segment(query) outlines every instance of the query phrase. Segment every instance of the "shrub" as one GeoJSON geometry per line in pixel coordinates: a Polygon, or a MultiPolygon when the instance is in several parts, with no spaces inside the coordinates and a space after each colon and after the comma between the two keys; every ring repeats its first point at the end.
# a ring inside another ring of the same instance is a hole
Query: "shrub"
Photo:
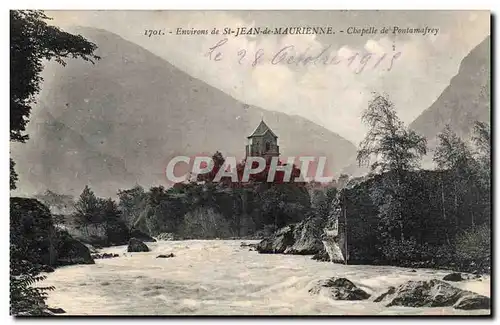
{"type": "Polygon", "coordinates": [[[486,268],[490,266],[491,246],[491,230],[488,224],[483,224],[483,225],[472,227],[463,233],[457,236],[455,242],[456,255],[461,263],[473,263],[483,268],[486,268]]]}
{"type": "Polygon", "coordinates": [[[28,315],[45,315],[47,308],[45,301],[47,296],[47,292],[53,290],[55,287],[33,287],[34,284],[43,280],[47,277],[39,274],[40,272],[37,268],[37,266],[25,260],[11,260],[10,285],[10,314],[15,316],[28,315]],[[21,271],[21,267],[26,270],[21,271]],[[14,273],[22,273],[16,275],[14,273]]]}
{"type": "Polygon", "coordinates": [[[407,264],[411,262],[417,262],[430,261],[434,258],[435,249],[425,244],[418,244],[415,240],[411,239],[412,240],[402,240],[404,241],[391,240],[385,245],[381,249],[385,260],[393,263],[395,262],[401,265],[407,264]]]}

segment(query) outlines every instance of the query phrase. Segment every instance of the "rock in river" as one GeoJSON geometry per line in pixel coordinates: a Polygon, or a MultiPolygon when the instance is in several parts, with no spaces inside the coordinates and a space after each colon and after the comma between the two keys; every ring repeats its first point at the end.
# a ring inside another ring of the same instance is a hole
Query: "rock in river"
{"type": "Polygon", "coordinates": [[[391,287],[385,292],[374,300],[374,302],[380,302],[384,301],[388,302],[387,306],[428,307],[443,307],[452,306],[457,309],[490,309],[490,298],[468,291],[463,290],[453,286],[443,281],[435,279],[425,281],[409,281],[396,288],[391,287]]]}
{"type": "Polygon", "coordinates": [[[340,278],[332,277],[332,278],[316,282],[309,292],[315,294],[323,294],[333,299],[338,300],[364,300],[369,298],[370,294],[359,288],[353,283],[349,280],[345,278],[340,278]]]}
{"type": "Polygon", "coordinates": [[[62,238],[57,245],[57,265],[89,264],[95,264],[95,263],[88,248],[82,243],[68,235],[62,236],[60,237],[62,238]]]}
{"type": "Polygon", "coordinates": [[[64,309],[60,308],[47,308],[48,311],[53,314],[63,314],[67,312],[64,309]]]}
{"type": "Polygon", "coordinates": [[[468,295],[463,297],[459,300],[457,302],[454,306],[455,309],[471,310],[476,309],[490,309],[490,298],[485,296],[475,294],[473,295],[468,295]]]}
{"type": "Polygon", "coordinates": [[[285,254],[308,255],[313,255],[319,252],[323,248],[323,244],[321,240],[321,236],[323,229],[323,220],[320,218],[316,218],[312,217],[314,218],[309,218],[297,224],[294,228],[293,234],[294,236],[294,244],[286,248],[284,252],[285,254]]]}
{"type": "Polygon", "coordinates": [[[129,252],[149,252],[149,250],[148,246],[141,241],[135,238],[131,238],[129,241],[128,247],[127,250],[129,252]]]}
{"type": "Polygon", "coordinates": [[[294,234],[294,229],[295,225],[290,225],[280,229],[273,234],[269,237],[265,239],[258,243],[256,248],[259,253],[284,253],[287,248],[293,245],[295,241],[294,234]]]}
{"type": "Polygon", "coordinates": [[[456,272],[455,273],[451,273],[442,278],[444,279],[442,280],[456,282],[477,278],[481,277],[478,275],[474,275],[456,272]]]}
{"type": "Polygon", "coordinates": [[[321,235],[323,230],[323,220],[320,218],[310,217],[298,223],[289,225],[279,229],[273,234],[257,244],[256,248],[259,253],[278,253],[300,255],[315,255],[323,249],[323,243],[321,239],[321,235]]]}

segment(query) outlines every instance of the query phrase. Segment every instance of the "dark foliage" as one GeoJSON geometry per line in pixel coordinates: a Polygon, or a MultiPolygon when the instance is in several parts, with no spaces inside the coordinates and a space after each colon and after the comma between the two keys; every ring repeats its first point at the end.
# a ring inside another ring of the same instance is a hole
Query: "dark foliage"
{"type": "MultiPolygon", "coordinates": [[[[350,188],[343,189],[340,193],[342,197],[338,202],[340,211],[345,211],[348,223],[346,228],[343,216],[339,217],[339,228],[342,233],[347,228],[349,264],[386,264],[408,266],[471,268],[475,269],[480,265],[481,270],[487,271],[489,264],[489,226],[490,219],[489,210],[480,201],[472,202],[471,206],[465,205],[459,208],[460,213],[455,214],[451,217],[443,216],[443,201],[447,210],[454,211],[455,197],[453,190],[454,175],[448,171],[418,171],[409,173],[407,177],[412,180],[407,193],[411,199],[405,211],[405,218],[403,225],[404,241],[399,237],[397,232],[393,231],[394,227],[379,214],[379,207],[372,201],[372,192],[377,190],[389,175],[385,174],[375,176],[350,188]],[[470,213],[475,214],[475,225],[471,224],[470,213]],[[443,197],[443,181],[445,189],[443,197]]],[[[461,195],[476,197],[473,188],[461,195]]],[[[481,192],[478,197],[489,197],[489,192],[481,192]]],[[[460,197],[458,203],[467,202],[464,198],[460,197]]]]}
{"type": "Polygon", "coordinates": [[[64,66],[67,58],[80,58],[86,61],[96,60],[100,57],[93,54],[96,49],[96,45],[88,41],[80,35],[73,35],[65,32],[54,26],[47,25],[46,21],[51,19],[41,11],[31,10],[11,10],[10,15],[10,89],[11,99],[10,108],[11,128],[10,135],[11,141],[24,142],[29,138],[24,132],[30,114],[31,106],[35,101],[35,95],[39,92],[42,79],[40,75],[43,68],[43,60],[49,60],[53,59],[64,66]]]}
{"type": "MultiPolygon", "coordinates": [[[[10,141],[24,142],[29,138],[25,132],[26,126],[29,120],[31,108],[36,100],[36,96],[39,92],[42,80],[43,60],[53,60],[65,66],[67,58],[79,58],[92,62],[100,58],[93,53],[97,49],[96,45],[88,41],[80,35],[73,35],[63,31],[56,27],[48,25],[46,21],[51,19],[41,11],[35,10],[11,10],[10,15],[10,141]]],[[[11,160],[11,189],[15,188],[17,177],[11,160]]]]}
{"type": "MultiPolygon", "coordinates": [[[[268,169],[247,182],[232,182],[228,179],[217,182],[212,181],[218,170],[224,166],[224,157],[217,151],[213,156],[215,172],[205,174],[197,176],[197,182],[180,183],[167,190],[161,186],[150,188],[148,192],[137,186],[131,189],[118,191],[120,200],[118,205],[124,220],[133,227],[154,235],[162,233],[171,233],[179,235],[183,238],[225,238],[245,236],[251,235],[268,227],[276,229],[290,223],[298,222],[304,219],[311,205],[309,193],[304,183],[275,181],[268,183],[267,178],[268,169]]],[[[329,193],[324,198],[318,199],[316,204],[321,205],[321,213],[326,214],[329,206],[326,200],[333,195],[329,193]]],[[[291,177],[297,177],[301,173],[297,168],[291,177]]]]}
{"type": "Polygon", "coordinates": [[[12,198],[10,208],[11,212],[10,231],[10,315],[43,315],[47,307],[45,303],[47,292],[54,289],[53,287],[34,287],[33,285],[45,279],[45,276],[40,274],[43,270],[42,261],[47,260],[47,252],[52,252],[50,239],[51,225],[52,227],[50,213],[46,207],[38,201],[33,199],[16,198],[12,198]]]}
{"type": "Polygon", "coordinates": [[[15,170],[15,163],[13,159],[11,157],[10,159],[10,190],[13,190],[17,188],[16,185],[16,184],[18,180],[18,175],[15,170]]]}
{"type": "Polygon", "coordinates": [[[386,96],[375,94],[363,116],[370,129],[358,152],[359,162],[365,162],[370,158],[375,158],[371,169],[381,171],[365,180],[351,181],[339,192],[333,212],[339,223],[339,230],[347,239],[347,258],[350,263],[385,264],[407,266],[444,267],[489,272],[490,256],[489,239],[491,206],[490,177],[490,127],[484,123],[476,123],[473,138],[476,150],[446,127],[438,136],[439,143],[433,155],[438,170],[428,171],[418,169],[420,156],[426,153],[425,139],[406,128],[396,115],[393,105],[386,96]]]}
{"type": "Polygon", "coordinates": [[[33,287],[35,283],[45,279],[41,272],[52,272],[54,267],[63,265],[84,264],[93,264],[89,249],[83,244],[73,238],[66,232],[54,227],[53,218],[48,208],[36,199],[13,197],[10,201],[10,269],[11,299],[11,315],[39,315],[46,314],[47,308],[45,304],[45,298],[48,291],[54,289],[50,287],[33,287]]]}

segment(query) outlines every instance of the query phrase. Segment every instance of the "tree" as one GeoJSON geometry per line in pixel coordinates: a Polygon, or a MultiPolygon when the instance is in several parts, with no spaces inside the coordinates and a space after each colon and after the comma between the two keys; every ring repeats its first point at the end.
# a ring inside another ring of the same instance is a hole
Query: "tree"
{"type": "Polygon", "coordinates": [[[16,184],[18,180],[18,175],[15,170],[15,163],[13,159],[11,157],[10,159],[10,190],[13,190],[17,188],[16,185],[16,184]]]}
{"type": "Polygon", "coordinates": [[[99,201],[92,190],[86,185],[75,205],[76,211],[74,215],[77,223],[85,229],[88,235],[89,234],[88,229],[88,225],[95,225],[102,220],[99,220],[101,215],[99,208],[99,201]]]}
{"type": "MultiPolygon", "coordinates": [[[[439,169],[450,171],[452,175],[453,185],[454,207],[455,225],[458,226],[458,219],[462,211],[459,207],[459,203],[465,195],[471,185],[472,170],[474,161],[471,150],[467,145],[456,133],[452,131],[449,125],[446,125],[442,132],[438,134],[439,143],[435,150],[433,159],[439,169]]],[[[442,217],[445,221],[447,219],[446,210],[444,178],[445,174],[441,174],[441,193],[442,217]]],[[[444,229],[447,236],[448,236],[448,229],[444,229]]]]}
{"type": "Polygon", "coordinates": [[[489,124],[482,122],[476,122],[474,126],[472,140],[475,145],[476,149],[474,153],[474,156],[477,162],[477,173],[476,173],[478,180],[477,185],[484,194],[477,196],[478,205],[482,207],[483,211],[482,215],[487,218],[483,221],[489,222],[491,214],[491,132],[489,124]]]}
{"type": "MultiPolygon", "coordinates": [[[[55,59],[58,63],[65,65],[65,58],[81,58],[87,61],[97,60],[99,56],[93,55],[96,45],[86,40],[81,36],[76,36],[62,31],[56,27],[47,25],[45,21],[49,19],[42,11],[23,10],[12,10],[10,14],[10,141],[23,143],[29,138],[25,132],[32,106],[35,102],[35,96],[39,93],[42,80],[43,60],[55,59]]],[[[44,314],[46,291],[54,288],[34,288],[30,285],[45,279],[39,275],[39,270],[26,263],[27,257],[35,253],[25,249],[24,245],[11,236],[11,261],[10,265],[11,275],[10,279],[11,289],[11,314],[17,315],[22,314],[44,314]]],[[[10,190],[15,189],[18,176],[15,170],[15,162],[10,157],[10,190]]]]}
{"type": "Polygon", "coordinates": [[[322,219],[326,220],[331,210],[333,201],[335,200],[337,193],[337,189],[334,187],[327,187],[329,188],[315,189],[313,190],[311,196],[311,206],[314,210],[316,216],[322,219]]]}
{"type": "Polygon", "coordinates": [[[10,199],[10,278],[10,314],[15,316],[40,315],[46,314],[47,306],[45,302],[48,291],[55,289],[51,287],[32,286],[47,277],[39,273],[43,271],[42,264],[50,264],[54,261],[52,238],[54,227],[49,209],[37,200],[28,198],[14,198],[10,199]]]}
{"type": "Polygon", "coordinates": [[[129,227],[133,226],[139,218],[147,203],[147,195],[145,192],[143,187],[137,185],[131,189],[123,190],[119,190],[118,193],[119,201],[118,206],[121,213],[121,217],[126,223],[129,227]]]}
{"type": "Polygon", "coordinates": [[[129,229],[125,223],[121,218],[121,213],[115,201],[110,198],[105,199],[101,198],[97,198],[97,208],[99,216],[97,219],[101,221],[101,224],[104,229],[106,241],[107,244],[110,245],[118,243],[122,243],[124,240],[128,240],[129,233],[129,229]]]}
{"type": "Polygon", "coordinates": [[[426,154],[426,139],[412,130],[407,129],[398,117],[393,103],[389,100],[388,96],[375,93],[370,101],[367,109],[363,112],[362,121],[368,125],[369,129],[358,150],[357,158],[359,165],[369,165],[372,159],[376,160],[371,165],[372,172],[379,171],[383,173],[387,172],[389,176],[386,182],[382,183],[383,187],[374,197],[377,203],[385,206],[380,211],[379,217],[384,224],[399,225],[399,233],[397,235],[403,242],[404,238],[404,225],[407,200],[407,186],[405,178],[408,172],[416,169],[422,156],[426,154]]]}
{"type": "Polygon", "coordinates": [[[476,148],[474,155],[477,160],[479,165],[478,169],[481,185],[486,188],[490,189],[491,177],[491,132],[490,127],[487,123],[483,122],[476,121],[473,130],[472,140],[476,148]]]}
{"type": "Polygon", "coordinates": [[[369,126],[368,132],[364,139],[360,144],[360,149],[358,150],[357,159],[360,165],[368,165],[372,157],[377,159],[371,166],[372,172],[378,169],[382,172],[395,171],[397,175],[404,171],[415,169],[418,165],[420,158],[426,154],[426,139],[412,130],[407,129],[397,116],[393,103],[389,100],[387,95],[374,94],[362,116],[362,121],[369,126]]]}
{"type": "MultiPolygon", "coordinates": [[[[10,141],[23,143],[29,138],[25,131],[29,118],[32,105],[36,102],[36,96],[39,92],[42,80],[41,73],[43,69],[43,61],[53,59],[64,66],[67,58],[79,58],[93,63],[100,58],[94,54],[97,46],[79,35],[72,35],[46,23],[50,19],[40,10],[11,10],[10,15],[10,141]]],[[[15,185],[17,177],[12,160],[11,163],[11,190],[15,185]]]]}
{"type": "Polygon", "coordinates": [[[477,154],[490,158],[491,154],[491,132],[489,124],[484,122],[476,121],[474,125],[473,132],[473,140],[477,148],[477,154]]]}
{"type": "Polygon", "coordinates": [[[150,234],[157,234],[166,231],[172,232],[173,229],[177,226],[176,221],[176,216],[169,210],[171,206],[168,193],[163,186],[158,186],[156,187],[151,187],[147,194],[147,204],[145,207],[144,211],[141,215],[144,219],[144,224],[150,234]]]}
{"type": "Polygon", "coordinates": [[[147,200],[150,205],[156,206],[160,204],[165,198],[166,194],[165,188],[161,185],[156,187],[151,187],[148,194],[147,200]]]}
{"type": "Polygon", "coordinates": [[[434,153],[434,159],[439,169],[452,169],[463,172],[470,167],[473,160],[472,152],[465,142],[460,139],[451,129],[449,125],[446,125],[442,132],[438,136],[439,143],[434,153]]]}
{"type": "Polygon", "coordinates": [[[98,203],[97,205],[99,210],[101,214],[101,216],[99,219],[105,223],[112,222],[114,222],[119,219],[121,214],[115,201],[110,198],[105,199],[99,198],[98,199],[98,203]]]}
{"type": "Polygon", "coordinates": [[[308,192],[305,187],[299,187],[291,183],[283,183],[281,184],[273,184],[271,187],[260,194],[261,200],[260,206],[264,222],[267,225],[273,224],[276,230],[288,224],[300,221],[304,219],[306,212],[310,210],[311,200],[308,192]]]}
{"type": "MultiPolygon", "coordinates": [[[[486,215],[490,213],[481,211],[476,208],[483,203],[484,193],[489,192],[490,172],[489,174],[490,154],[490,139],[489,128],[487,124],[480,122],[476,122],[472,139],[476,146],[476,152],[474,153],[471,147],[456,134],[447,125],[438,136],[439,142],[434,155],[434,160],[440,169],[445,169],[451,176],[452,191],[450,191],[453,195],[453,210],[457,228],[459,220],[469,225],[473,226],[480,220],[482,215],[486,215]]],[[[444,207],[445,188],[442,184],[442,193],[443,217],[446,218],[444,207]]]]}
{"type": "MultiPolygon", "coordinates": [[[[211,170],[207,173],[197,175],[197,181],[204,181],[208,183],[211,183],[214,179],[222,166],[224,165],[225,159],[220,151],[216,151],[212,156],[213,165],[211,170]]],[[[208,167],[210,166],[205,166],[208,167]]]]}

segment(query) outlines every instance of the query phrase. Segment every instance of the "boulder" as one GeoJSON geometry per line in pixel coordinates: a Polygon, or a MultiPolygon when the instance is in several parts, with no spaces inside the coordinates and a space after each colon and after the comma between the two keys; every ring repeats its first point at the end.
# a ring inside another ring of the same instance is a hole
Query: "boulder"
{"type": "Polygon", "coordinates": [[[320,218],[314,217],[310,217],[298,223],[289,225],[279,229],[273,234],[262,240],[256,247],[260,253],[278,253],[298,255],[315,255],[323,249],[323,243],[321,238],[324,221],[320,218]]]}
{"type": "Polygon", "coordinates": [[[19,260],[27,260],[35,264],[56,265],[56,257],[57,257],[54,237],[56,229],[55,229],[50,211],[47,207],[38,200],[29,198],[10,197],[10,236],[11,258],[19,260]],[[14,247],[18,249],[13,250],[14,247]]]}
{"type": "Polygon", "coordinates": [[[337,263],[344,263],[343,255],[336,240],[336,237],[324,237],[324,219],[316,217],[310,217],[298,223],[289,225],[279,229],[273,234],[262,240],[256,247],[260,253],[277,253],[299,255],[314,255],[313,259],[321,261],[329,261],[337,263]]]}
{"type": "Polygon", "coordinates": [[[396,288],[391,286],[386,292],[375,298],[374,302],[388,302],[386,306],[427,307],[443,307],[452,306],[458,309],[476,309],[489,308],[489,304],[490,298],[457,288],[441,280],[433,279],[425,281],[409,281],[396,288]]]}
{"type": "Polygon", "coordinates": [[[139,240],[143,242],[156,242],[156,239],[153,238],[147,234],[138,229],[133,229],[131,230],[130,231],[130,238],[134,238],[139,240]]]}
{"type": "Polygon", "coordinates": [[[129,252],[149,252],[149,249],[147,245],[145,244],[140,240],[136,238],[131,238],[129,241],[128,247],[127,250],[129,252]]]}
{"type": "Polygon", "coordinates": [[[128,227],[124,221],[120,220],[115,220],[111,222],[108,221],[105,231],[105,246],[117,246],[126,245],[130,238],[132,237],[129,231],[128,227]]]}
{"type": "Polygon", "coordinates": [[[392,286],[390,286],[386,291],[374,299],[374,302],[381,302],[388,299],[396,293],[396,288],[392,286]]]}
{"type": "Polygon", "coordinates": [[[156,258],[169,258],[174,257],[176,256],[172,253],[166,255],[162,254],[157,256],[156,258]]]}
{"type": "Polygon", "coordinates": [[[126,225],[124,221],[117,219],[112,219],[105,221],[107,222],[86,227],[81,225],[70,224],[69,221],[67,225],[58,225],[59,227],[63,227],[76,239],[82,242],[88,246],[92,253],[95,253],[95,249],[106,247],[126,245],[130,237],[128,226],[126,225]]]}
{"type": "Polygon", "coordinates": [[[38,265],[44,265],[41,270],[44,272],[52,272],[54,267],[63,265],[84,264],[94,264],[90,251],[85,245],[71,236],[66,230],[58,228],[54,226],[50,210],[39,201],[35,199],[13,197],[10,201],[11,205],[10,218],[10,240],[11,248],[16,246],[16,250],[11,251],[11,258],[14,260],[25,260],[38,265]]]}
{"type": "Polygon", "coordinates": [[[256,243],[249,243],[241,242],[240,247],[244,248],[247,247],[248,247],[250,251],[255,250],[255,248],[256,248],[258,244],[256,243]]]}
{"type": "Polygon", "coordinates": [[[97,253],[98,251],[96,247],[90,244],[84,242],[85,246],[88,248],[91,253],[97,253]]]}
{"type": "Polygon", "coordinates": [[[341,250],[335,238],[325,237],[322,243],[325,251],[329,258],[325,261],[327,261],[335,263],[344,263],[344,258],[341,250]]]}
{"type": "Polygon", "coordinates": [[[53,314],[63,314],[67,312],[64,309],[60,308],[47,308],[48,311],[53,314]]]}
{"type": "Polygon", "coordinates": [[[458,272],[454,272],[449,274],[444,277],[443,276],[443,280],[448,281],[457,282],[465,280],[468,280],[481,277],[479,276],[481,275],[474,275],[463,273],[458,272]]]}
{"type": "Polygon", "coordinates": [[[353,283],[349,279],[344,278],[331,277],[333,278],[317,281],[309,291],[310,293],[315,294],[321,294],[326,296],[335,300],[364,300],[369,298],[370,294],[359,288],[353,283]]]}
{"type": "Polygon", "coordinates": [[[337,243],[334,239],[329,238],[325,238],[322,242],[323,246],[311,259],[324,262],[344,263],[344,259],[341,251],[337,243]]]}
{"type": "Polygon", "coordinates": [[[469,295],[465,296],[460,299],[455,303],[453,307],[456,309],[468,310],[483,309],[490,309],[490,298],[485,296],[474,294],[473,295],[469,295]]]}
{"type": "Polygon", "coordinates": [[[319,261],[328,262],[330,261],[330,258],[325,248],[323,247],[321,250],[314,255],[313,255],[312,259],[315,260],[319,261]]]}
{"type": "Polygon", "coordinates": [[[323,227],[323,222],[321,218],[313,217],[305,220],[297,224],[294,228],[293,234],[294,236],[294,243],[290,246],[286,248],[284,252],[285,254],[306,255],[313,255],[319,252],[323,247],[323,243],[321,240],[321,235],[323,227]]]}
{"type": "Polygon", "coordinates": [[[90,264],[95,264],[95,263],[87,246],[79,241],[66,234],[63,233],[59,235],[59,241],[56,248],[57,254],[57,259],[56,264],[59,265],[90,264]]]}
{"type": "Polygon", "coordinates": [[[295,225],[292,224],[279,229],[274,234],[258,243],[256,248],[259,253],[284,253],[287,248],[291,246],[295,243],[294,233],[294,229],[295,225]]]}

